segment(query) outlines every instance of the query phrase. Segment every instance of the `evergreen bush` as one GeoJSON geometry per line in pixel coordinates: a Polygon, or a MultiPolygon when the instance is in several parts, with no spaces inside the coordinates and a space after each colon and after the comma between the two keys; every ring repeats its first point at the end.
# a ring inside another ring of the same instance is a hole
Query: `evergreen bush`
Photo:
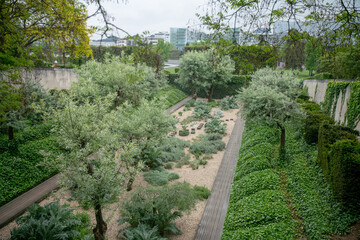
{"type": "Polygon", "coordinates": [[[149,183],[152,185],[157,186],[162,186],[168,184],[169,181],[174,180],[179,178],[179,176],[177,173],[173,172],[169,172],[167,171],[163,168],[156,168],[158,169],[150,170],[150,171],[145,173],[144,175],[144,179],[149,183]]]}

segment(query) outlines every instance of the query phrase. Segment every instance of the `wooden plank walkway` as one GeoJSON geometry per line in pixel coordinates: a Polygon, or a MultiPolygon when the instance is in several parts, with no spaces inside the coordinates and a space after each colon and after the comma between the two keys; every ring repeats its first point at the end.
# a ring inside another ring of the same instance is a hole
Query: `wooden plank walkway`
{"type": "Polygon", "coordinates": [[[0,207],[0,228],[4,226],[19,216],[32,204],[41,200],[49,193],[57,188],[58,188],[57,181],[58,175],[55,175],[38,185],[6,204],[0,207]]]}
{"type": "Polygon", "coordinates": [[[245,121],[239,116],[236,122],[226,149],[213,186],[211,192],[211,194],[208,200],[200,223],[195,236],[195,240],[219,240],[221,237],[224,223],[229,203],[230,192],[239,152],[241,143],[242,135],[244,129],[245,121]]]}
{"type": "MultiPolygon", "coordinates": [[[[0,229],[25,212],[28,207],[33,204],[41,200],[48,194],[54,190],[58,188],[57,179],[58,175],[55,175],[26,192],[8,203],[0,207],[0,229]]],[[[171,112],[176,110],[183,106],[184,104],[193,98],[190,96],[177,103],[171,107],[166,110],[169,115],[171,112]]]]}

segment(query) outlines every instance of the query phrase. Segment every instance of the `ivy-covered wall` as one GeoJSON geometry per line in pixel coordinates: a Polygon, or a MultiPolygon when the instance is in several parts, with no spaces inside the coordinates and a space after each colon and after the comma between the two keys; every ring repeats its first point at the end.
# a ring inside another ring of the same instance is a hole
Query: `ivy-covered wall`
{"type": "Polygon", "coordinates": [[[334,118],[335,121],[339,123],[344,124],[356,130],[360,130],[360,81],[345,81],[319,80],[305,80],[304,84],[308,89],[309,96],[316,102],[322,106],[322,109],[325,113],[334,118]]]}

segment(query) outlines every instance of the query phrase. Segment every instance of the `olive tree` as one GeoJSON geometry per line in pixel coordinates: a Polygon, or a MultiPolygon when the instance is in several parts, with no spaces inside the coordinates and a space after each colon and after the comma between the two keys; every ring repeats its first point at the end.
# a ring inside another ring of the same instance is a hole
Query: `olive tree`
{"type": "Polygon", "coordinates": [[[78,99],[86,99],[91,100],[99,96],[104,97],[111,93],[115,93],[114,106],[117,107],[121,104],[127,101],[135,105],[139,104],[141,99],[149,97],[166,84],[166,80],[162,74],[156,74],[152,68],[139,64],[137,66],[131,63],[131,59],[122,58],[106,55],[104,62],[89,61],[77,71],[79,76],[79,81],[72,86],[72,90],[78,99]]]}
{"type": "Polygon", "coordinates": [[[208,92],[208,100],[210,103],[215,88],[220,86],[225,85],[231,80],[232,74],[235,70],[234,65],[230,57],[226,55],[222,55],[214,48],[201,52],[191,51],[186,53],[182,58],[179,65],[180,69],[179,73],[179,77],[177,81],[182,87],[190,89],[193,95],[196,95],[199,91],[203,90],[208,92]]]}
{"type": "Polygon", "coordinates": [[[299,87],[299,81],[289,75],[279,73],[279,72],[267,68],[257,71],[253,76],[252,81],[250,86],[239,93],[238,97],[242,103],[243,107],[242,112],[245,117],[276,124],[281,129],[281,141],[280,145],[281,149],[285,149],[285,123],[291,119],[303,117],[303,112],[295,100],[297,95],[296,89],[299,87]]]}
{"type": "Polygon", "coordinates": [[[179,77],[176,81],[180,86],[186,89],[190,90],[192,95],[195,96],[203,89],[207,89],[209,85],[207,81],[208,75],[208,68],[206,63],[207,61],[206,56],[204,52],[190,51],[186,53],[181,59],[179,65],[179,77]]]}
{"type": "MultiPolygon", "coordinates": [[[[61,179],[60,184],[66,187],[71,191],[73,198],[81,204],[91,207],[95,210],[96,225],[93,231],[96,240],[104,240],[107,229],[107,225],[103,216],[103,207],[117,200],[123,187],[123,184],[128,174],[125,167],[128,158],[116,159],[116,152],[121,151],[128,151],[129,148],[116,149],[114,142],[116,138],[110,129],[110,125],[109,120],[113,119],[114,111],[109,111],[115,95],[111,95],[102,100],[94,99],[91,103],[87,101],[80,104],[72,99],[72,96],[63,96],[61,99],[63,108],[54,109],[48,113],[47,118],[54,125],[54,130],[57,134],[57,140],[67,151],[54,160],[48,160],[48,164],[56,164],[61,174],[61,179]]],[[[138,169],[142,166],[134,167],[138,169]]]]}
{"type": "Polygon", "coordinates": [[[174,130],[176,120],[165,112],[165,107],[162,100],[161,102],[156,99],[151,101],[142,100],[139,106],[135,108],[134,106],[128,105],[124,105],[117,110],[112,117],[110,125],[111,132],[116,136],[116,143],[132,144],[132,149],[133,153],[132,158],[128,157],[129,161],[127,161],[127,168],[130,174],[127,186],[127,190],[131,190],[133,181],[134,181],[136,175],[132,174],[132,166],[137,164],[137,162],[143,160],[146,150],[156,145],[167,136],[170,131],[174,130]]]}

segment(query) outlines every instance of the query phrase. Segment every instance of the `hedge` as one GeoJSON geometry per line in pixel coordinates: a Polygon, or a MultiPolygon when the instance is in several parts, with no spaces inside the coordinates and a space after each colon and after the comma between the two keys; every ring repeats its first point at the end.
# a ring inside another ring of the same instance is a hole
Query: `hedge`
{"type": "Polygon", "coordinates": [[[350,128],[328,124],[323,124],[320,128],[319,132],[318,161],[328,182],[330,185],[334,195],[341,203],[348,207],[352,208],[359,209],[360,191],[360,182],[359,178],[360,174],[360,144],[357,139],[358,132],[350,128]]]}
{"type": "Polygon", "coordinates": [[[297,223],[293,220],[292,215],[287,204],[287,199],[282,189],[282,185],[279,172],[273,168],[274,155],[273,146],[278,139],[278,130],[272,127],[257,122],[248,120],[243,135],[242,143],[239,154],[239,158],[236,169],[231,191],[229,203],[229,208],[225,220],[223,234],[221,239],[225,240],[236,239],[296,239],[297,235],[297,223]]]}
{"type": "Polygon", "coordinates": [[[323,122],[328,122],[326,123],[334,124],[334,120],[321,111],[320,106],[314,102],[310,101],[305,101],[302,105],[302,106],[305,110],[306,114],[306,118],[304,119],[303,124],[304,138],[307,144],[314,144],[318,143],[318,134],[320,126],[323,122]]]}
{"type": "MultiPolygon", "coordinates": [[[[238,90],[239,90],[243,87],[246,87],[251,81],[251,76],[249,75],[233,75],[231,80],[226,86],[220,87],[215,88],[213,95],[213,98],[217,99],[221,99],[227,96],[231,96],[236,95],[238,90]]],[[[187,89],[185,89],[178,85],[175,80],[179,77],[179,74],[169,74],[168,76],[168,80],[170,84],[174,85],[183,91],[190,95],[192,93],[187,89]]],[[[205,91],[200,91],[202,92],[198,93],[198,97],[207,98],[209,94],[205,91]]]]}
{"type": "Polygon", "coordinates": [[[359,211],[360,207],[360,145],[358,141],[347,139],[342,140],[338,140],[331,146],[329,156],[329,174],[330,184],[333,191],[334,196],[344,205],[359,211]]]}

